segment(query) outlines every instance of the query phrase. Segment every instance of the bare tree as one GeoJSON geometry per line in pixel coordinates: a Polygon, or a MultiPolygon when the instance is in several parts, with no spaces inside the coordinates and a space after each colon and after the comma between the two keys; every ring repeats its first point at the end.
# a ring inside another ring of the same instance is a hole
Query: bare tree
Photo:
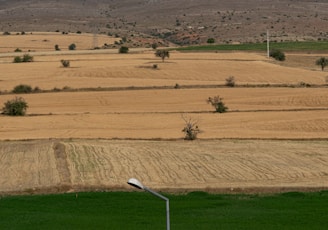
{"type": "Polygon", "coordinates": [[[182,131],[183,132],[185,133],[185,140],[193,140],[197,139],[197,136],[199,132],[200,134],[200,130],[198,126],[198,122],[196,119],[196,121],[191,118],[186,118],[186,117],[182,115],[181,117],[185,122],[185,126],[182,131]]]}

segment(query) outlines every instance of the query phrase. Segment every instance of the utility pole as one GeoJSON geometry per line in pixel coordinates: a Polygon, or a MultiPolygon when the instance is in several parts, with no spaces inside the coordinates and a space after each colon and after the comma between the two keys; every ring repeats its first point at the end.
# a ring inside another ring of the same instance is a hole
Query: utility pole
{"type": "Polygon", "coordinates": [[[269,42],[270,44],[269,37],[269,30],[267,30],[267,56],[269,59],[270,55],[270,49],[269,42]]]}

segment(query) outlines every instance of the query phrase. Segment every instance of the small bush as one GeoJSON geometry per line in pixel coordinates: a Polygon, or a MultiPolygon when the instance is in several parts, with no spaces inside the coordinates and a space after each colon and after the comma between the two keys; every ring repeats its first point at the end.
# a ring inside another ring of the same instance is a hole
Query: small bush
{"type": "Polygon", "coordinates": [[[271,58],[272,56],[275,60],[280,61],[284,61],[285,59],[285,54],[280,50],[272,50],[272,52],[271,50],[269,54],[271,58]]]}
{"type": "Polygon", "coordinates": [[[184,139],[187,140],[193,140],[197,139],[197,136],[200,132],[200,130],[197,124],[198,123],[197,121],[193,121],[191,118],[187,119],[186,118],[182,116],[182,117],[185,122],[185,126],[182,131],[183,133],[184,131],[185,135],[184,139]]]}
{"type": "Polygon", "coordinates": [[[15,86],[13,90],[11,91],[14,93],[18,94],[27,93],[31,93],[32,91],[32,87],[28,85],[21,84],[16,86],[15,86]]]}
{"type": "Polygon", "coordinates": [[[37,93],[42,91],[37,85],[33,90],[33,92],[37,93]]]}
{"type": "Polygon", "coordinates": [[[33,62],[33,56],[32,56],[28,54],[24,54],[23,58],[23,62],[33,62]]]}
{"type": "Polygon", "coordinates": [[[5,35],[10,35],[11,33],[7,31],[6,31],[2,34],[5,35]]]}
{"type": "Polygon", "coordinates": [[[180,87],[180,86],[177,82],[174,87],[174,89],[179,89],[180,87]]]}
{"type": "Polygon", "coordinates": [[[233,76],[229,76],[226,80],[226,81],[225,85],[230,87],[234,87],[235,85],[235,78],[233,76]]]}
{"type": "Polygon", "coordinates": [[[299,82],[299,86],[302,87],[311,87],[311,84],[303,82],[299,82]]]}
{"type": "Polygon", "coordinates": [[[158,44],[156,43],[154,43],[151,45],[152,49],[156,50],[158,46],[158,44]]]}
{"type": "Polygon", "coordinates": [[[55,50],[58,51],[60,51],[59,45],[57,43],[55,46],[55,50]]]}
{"type": "Polygon", "coordinates": [[[27,103],[24,99],[20,97],[16,97],[15,99],[9,100],[8,101],[4,103],[4,107],[2,108],[3,112],[2,113],[6,115],[13,116],[24,116],[26,113],[26,109],[28,108],[28,104],[27,103]]]}
{"type": "Polygon", "coordinates": [[[129,48],[125,46],[121,46],[119,50],[119,53],[128,53],[129,49],[129,48]]]}
{"type": "Polygon", "coordinates": [[[15,58],[14,56],[14,61],[12,62],[17,63],[21,63],[23,60],[21,57],[17,56],[15,58]]]}
{"type": "Polygon", "coordinates": [[[228,109],[228,107],[226,107],[222,100],[224,99],[217,96],[212,97],[214,98],[210,97],[207,99],[207,103],[211,104],[214,108],[215,108],[216,112],[221,113],[223,113],[227,111],[228,109]]]}
{"type": "Polygon", "coordinates": [[[158,65],[157,64],[153,64],[153,69],[158,69],[158,65]]]}
{"type": "Polygon", "coordinates": [[[68,49],[71,50],[76,50],[76,45],[73,43],[69,45],[68,49]]]}
{"type": "Polygon", "coordinates": [[[16,52],[22,52],[22,50],[18,48],[17,48],[13,51],[16,52]]]}
{"type": "Polygon", "coordinates": [[[211,44],[214,43],[215,43],[215,39],[213,38],[209,38],[207,41],[207,43],[211,44]]]}
{"type": "Polygon", "coordinates": [[[68,60],[61,60],[62,66],[66,68],[70,66],[70,61],[68,60]]]}

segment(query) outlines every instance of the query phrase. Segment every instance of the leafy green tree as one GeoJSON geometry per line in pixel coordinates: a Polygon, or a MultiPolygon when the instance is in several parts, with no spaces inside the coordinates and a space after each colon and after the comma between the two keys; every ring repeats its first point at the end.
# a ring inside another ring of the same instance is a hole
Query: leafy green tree
{"type": "Polygon", "coordinates": [[[166,57],[169,58],[170,55],[168,50],[156,50],[155,55],[156,57],[160,57],[162,59],[163,63],[166,57]]]}
{"type": "Polygon", "coordinates": [[[322,57],[317,60],[316,61],[316,65],[322,66],[321,67],[322,71],[324,71],[324,69],[328,64],[328,59],[324,57],[322,57]]]}
{"type": "Polygon", "coordinates": [[[209,38],[207,41],[207,43],[211,44],[214,43],[215,43],[215,39],[213,38],[209,38]]]}
{"type": "Polygon", "coordinates": [[[28,104],[27,103],[24,99],[20,97],[17,97],[4,103],[4,107],[2,109],[2,113],[6,115],[13,116],[24,116],[26,113],[26,109],[28,108],[28,104]]]}

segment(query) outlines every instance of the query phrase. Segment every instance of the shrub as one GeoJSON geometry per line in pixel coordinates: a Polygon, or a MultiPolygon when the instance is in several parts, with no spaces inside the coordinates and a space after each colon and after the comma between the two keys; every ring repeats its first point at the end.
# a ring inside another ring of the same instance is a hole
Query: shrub
{"type": "Polygon", "coordinates": [[[18,48],[17,48],[13,51],[16,52],[22,52],[22,50],[18,48]]]}
{"type": "Polygon", "coordinates": [[[119,53],[128,53],[129,49],[129,48],[125,46],[121,46],[119,50],[119,53]]]}
{"type": "Polygon", "coordinates": [[[328,59],[324,57],[322,57],[316,60],[316,65],[322,66],[321,67],[322,71],[324,71],[324,69],[328,64],[328,59]]]}
{"type": "Polygon", "coordinates": [[[2,33],[4,34],[2,35],[10,35],[10,32],[6,31],[2,33]]]}
{"type": "Polygon", "coordinates": [[[14,61],[12,62],[17,63],[21,63],[23,61],[21,57],[17,56],[15,58],[14,56],[14,61]]]}
{"type": "Polygon", "coordinates": [[[270,56],[271,57],[272,57],[276,60],[280,61],[284,61],[285,59],[285,54],[280,50],[272,50],[272,52],[271,50],[269,54],[270,56]]]}
{"type": "Polygon", "coordinates": [[[234,87],[235,85],[235,78],[232,76],[228,76],[230,77],[226,78],[226,82],[225,85],[230,87],[234,87]]]}
{"type": "Polygon", "coordinates": [[[152,49],[156,50],[158,46],[158,44],[156,43],[154,43],[151,45],[152,49]]]}
{"type": "Polygon", "coordinates": [[[68,49],[71,50],[76,50],[76,45],[73,43],[69,45],[68,49]]]}
{"type": "Polygon", "coordinates": [[[193,121],[191,118],[187,119],[186,118],[182,116],[182,118],[185,122],[185,126],[182,131],[183,133],[184,131],[185,135],[184,139],[187,140],[193,140],[197,139],[197,136],[200,132],[200,130],[197,124],[198,123],[197,121],[193,121]]]}
{"type": "Polygon", "coordinates": [[[158,69],[158,65],[157,64],[153,64],[153,69],[158,69]]]}
{"type": "Polygon", "coordinates": [[[66,68],[70,66],[70,61],[68,60],[61,60],[62,66],[66,68]]]}
{"type": "Polygon", "coordinates": [[[27,93],[31,93],[32,91],[32,87],[28,85],[21,84],[16,86],[15,86],[13,90],[11,91],[14,93],[18,94],[27,93]]]}
{"type": "Polygon", "coordinates": [[[222,100],[224,99],[219,97],[221,96],[215,96],[213,97],[214,98],[210,97],[207,99],[207,103],[211,104],[214,108],[215,108],[216,112],[221,113],[223,113],[227,111],[228,109],[228,107],[226,107],[222,100]]]}
{"type": "Polygon", "coordinates": [[[207,43],[211,44],[214,43],[215,43],[215,39],[213,38],[209,38],[207,41],[207,43]]]}
{"type": "Polygon", "coordinates": [[[13,116],[24,116],[28,107],[28,105],[24,99],[20,97],[16,97],[15,99],[9,100],[8,101],[4,103],[4,107],[2,108],[3,112],[2,113],[6,115],[13,116]]]}
{"type": "Polygon", "coordinates": [[[57,43],[55,46],[55,50],[58,51],[60,51],[59,45],[57,43]]]}
{"type": "Polygon", "coordinates": [[[174,89],[180,89],[180,86],[177,82],[174,87],[174,89]]]}
{"type": "Polygon", "coordinates": [[[25,62],[33,62],[33,56],[32,56],[28,54],[24,54],[23,59],[22,61],[25,62]]]}
{"type": "Polygon", "coordinates": [[[40,92],[41,92],[41,90],[37,85],[33,90],[33,92],[37,93],[40,92]]]}

